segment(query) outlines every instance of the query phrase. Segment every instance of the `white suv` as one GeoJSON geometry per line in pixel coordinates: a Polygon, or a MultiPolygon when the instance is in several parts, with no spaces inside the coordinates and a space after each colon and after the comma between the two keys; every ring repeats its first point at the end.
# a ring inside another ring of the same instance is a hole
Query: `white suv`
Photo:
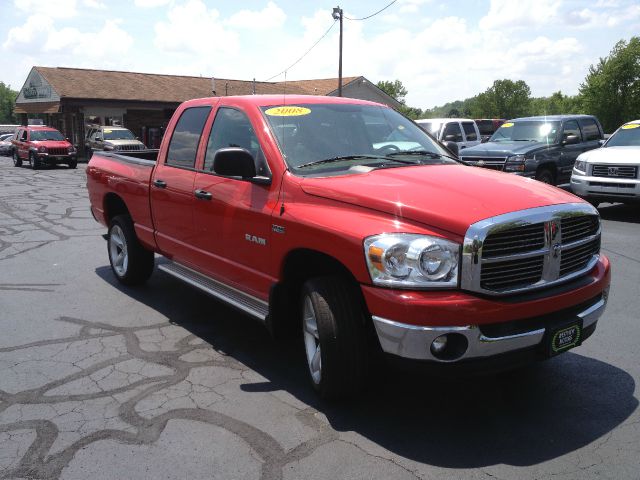
{"type": "Polygon", "coordinates": [[[579,155],[574,165],[571,178],[571,189],[573,193],[589,201],[596,206],[601,202],[615,202],[632,203],[640,200],[640,120],[634,120],[623,125],[607,139],[601,148],[588,151],[579,155]]]}
{"type": "Polygon", "coordinates": [[[440,142],[451,141],[457,143],[460,150],[477,145],[481,143],[481,136],[477,125],[474,120],[470,119],[452,118],[434,118],[430,119],[421,119],[415,121],[419,126],[432,135],[440,142]]]}

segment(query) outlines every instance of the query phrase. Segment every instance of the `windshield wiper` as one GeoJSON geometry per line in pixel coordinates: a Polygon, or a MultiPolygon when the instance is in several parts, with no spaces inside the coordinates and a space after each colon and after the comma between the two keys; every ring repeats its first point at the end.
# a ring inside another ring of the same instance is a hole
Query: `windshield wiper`
{"type": "Polygon", "coordinates": [[[317,165],[337,162],[347,160],[375,159],[376,160],[390,160],[398,163],[402,163],[415,165],[417,162],[399,160],[397,159],[387,157],[389,156],[369,155],[347,155],[343,156],[339,156],[326,159],[313,161],[298,166],[295,168],[305,168],[317,165]]]}
{"type": "MultiPolygon", "coordinates": [[[[434,152],[423,150],[410,150],[408,151],[401,151],[389,153],[387,156],[389,157],[393,157],[401,155],[413,155],[426,156],[435,159],[444,158],[442,157],[458,160],[458,159],[451,156],[434,152]]],[[[394,160],[398,160],[395,157],[394,160]]]]}

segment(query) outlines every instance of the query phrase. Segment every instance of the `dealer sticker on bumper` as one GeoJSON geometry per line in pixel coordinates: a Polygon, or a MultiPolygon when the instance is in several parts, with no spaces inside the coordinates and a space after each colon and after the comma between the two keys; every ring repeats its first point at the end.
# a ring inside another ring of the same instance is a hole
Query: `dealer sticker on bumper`
{"type": "Polygon", "coordinates": [[[576,324],[559,330],[555,332],[551,340],[551,348],[554,353],[559,353],[579,345],[581,341],[582,333],[580,325],[576,324]]]}

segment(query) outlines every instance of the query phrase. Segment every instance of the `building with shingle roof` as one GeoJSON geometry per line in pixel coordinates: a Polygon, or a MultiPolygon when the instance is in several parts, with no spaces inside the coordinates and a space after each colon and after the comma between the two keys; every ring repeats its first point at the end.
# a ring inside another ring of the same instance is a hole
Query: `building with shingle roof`
{"type": "MultiPolygon", "coordinates": [[[[302,80],[282,82],[264,82],[216,78],[73,68],[33,66],[16,100],[15,111],[19,116],[21,124],[27,124],[30,118],[39,118],[46,124],[59,129],[83,152],[85,132],[90,125],[119,125],[129,127],[148,147],[158,147],[164,130],[171,116],[180,103],[193,98],[216,96],[267,94],[338,95],[338,78],[302,80]]],[[[343,78],[342,96],[380,102],[397,109],[401,104],[362,76],[343,78]]]]}

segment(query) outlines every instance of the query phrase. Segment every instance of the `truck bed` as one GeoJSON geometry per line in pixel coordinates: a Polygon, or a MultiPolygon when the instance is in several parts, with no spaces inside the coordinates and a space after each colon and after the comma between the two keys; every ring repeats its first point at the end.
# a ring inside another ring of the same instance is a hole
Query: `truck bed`
{"type": "Polygon", "coordinates": [[[103,225],[108,226],[110,217],[116,212],[120,202],[126,205],[133,221],[138,236],[143,244],[151,248],[155,248],[155,241],[153,235],[153,224],[149,200],[149,188],[152,174],[158,154],[158,150],[131,151],[124,154],[106,152],[95,152],[87,167],[87,185],[89,193],[94,217],[103,225]]]}

